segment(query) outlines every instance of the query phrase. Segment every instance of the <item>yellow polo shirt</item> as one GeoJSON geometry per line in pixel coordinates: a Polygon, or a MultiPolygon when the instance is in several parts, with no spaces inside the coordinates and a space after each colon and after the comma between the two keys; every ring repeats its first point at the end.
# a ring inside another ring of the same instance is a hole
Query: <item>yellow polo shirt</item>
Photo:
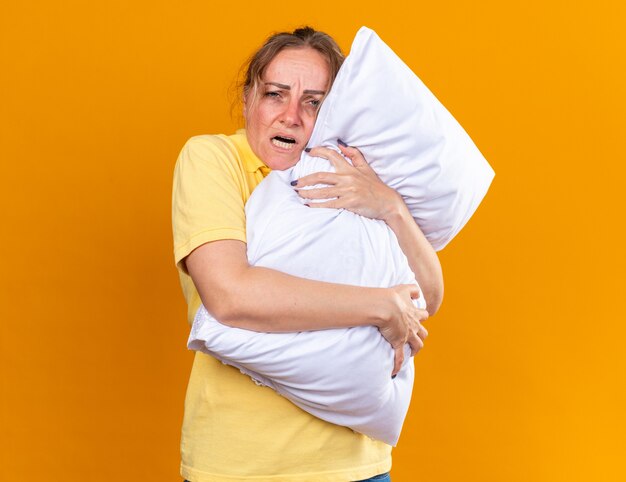
{"type": "MultiPolygon", "coordinates": [[[[354,432],[350,429],[325,422],[305,412],[269,388],[256,385],[249,377],[205,354],[196,353],[186,395],[181,445],[181,475],[192,482],[231,482],[249,480],[257,482],[317,482],[356,481],[389,471],[391,466],[391,447],[354,432]]],[[[174,171],[172,215],[175,259],[184,295],[188,304],[188,320],[190,325],[200,304],[200,299],[191,279],[180,262],[195,248],[205,243],[222,239],[246,240],[244,206],[251,193],[269,171],[251,150],[243,129],[234,135],[197,136],[190,139],[182,149],[174,171]]]]}

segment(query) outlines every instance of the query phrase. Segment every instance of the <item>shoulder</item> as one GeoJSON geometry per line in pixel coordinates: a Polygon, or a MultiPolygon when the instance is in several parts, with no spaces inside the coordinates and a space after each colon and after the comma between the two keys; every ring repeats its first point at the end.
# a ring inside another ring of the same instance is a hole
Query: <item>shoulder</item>
{"type": "Polygon", "coordinates": [[[185,147],[192,147],[222,150],[228,150],[234,147],[231,137],[223,134],[208,135],[200,135],[194,136],[188,139],[185,144],[185,147]]]}
{"type": "Polygon", "coordinates": [[[220,158],[224,160],[235,159],[238,157],[236,148],[229,136],[219,134],[217,135],[200,135],[192,137],[187,140],[181,151],[181,155],[179,156],[179,160],[189,158],[194,160],[210,162],[216,158],[220,158]]]}
{"type": "Polygon", "coordinates": [[[243,176],[245,170],[243,160],[231,136],[220,135],[198,135],[187,140],[182,149],[177,160],[175,170],[175,176],[195,176],[201,173],[205,175],[222,173],[237,178],[243,176]]]}

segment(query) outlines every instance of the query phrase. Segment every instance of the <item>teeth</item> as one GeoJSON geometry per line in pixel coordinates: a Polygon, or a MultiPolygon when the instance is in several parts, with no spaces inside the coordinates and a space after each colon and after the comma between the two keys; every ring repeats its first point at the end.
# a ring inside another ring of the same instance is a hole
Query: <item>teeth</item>
{"type": "Polygon", "coordinates": [[[272,143],[278,147],[285,149],[292,149],[295,144],[295,142],[289,143],[281,141],[275,138],[272,138],[272,143]]]}

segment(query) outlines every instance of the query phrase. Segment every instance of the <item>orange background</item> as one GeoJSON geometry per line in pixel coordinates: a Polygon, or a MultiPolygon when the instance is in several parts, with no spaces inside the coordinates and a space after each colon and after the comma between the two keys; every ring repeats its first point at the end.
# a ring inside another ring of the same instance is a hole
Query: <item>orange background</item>
{"type": "Polygon", "coordinates": [[[624,149],[617,142],[624,134],[625,89],[623,1],[546,2],[457,1],[396,4],[324,1],[301,3],[122,2],[12,2],[2,7],[0,26],[2,268],[0,278],[0,479],[4,481],[178,481],[178,449],[184,394],[192,356],[185,347],[187,332],[184,303],[173,264],[170,218],[171,174],[178,153],[188,136],[233,131],[237,123],[230,118],[227,91],[242,61],[271,32],[309,23],[334,35],[346,51],[359,25],[371,26],[405,60],[465,127],[498,173],[491,191],[470,224],[441,255],[446,281],[446,298],[441,312],[427,324],[431,335],[416,361],[418,374],[411,411],[394,458],[393,481],[626,481],[626,408],[624,340],[624,149]]]}

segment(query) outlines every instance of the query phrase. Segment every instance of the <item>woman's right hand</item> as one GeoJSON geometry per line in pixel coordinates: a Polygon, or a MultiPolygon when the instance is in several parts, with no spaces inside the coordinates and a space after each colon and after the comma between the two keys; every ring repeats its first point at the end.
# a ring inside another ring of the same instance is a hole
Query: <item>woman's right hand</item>
{"type": "Polygon", "coordinates": [[[420,297],[420,291],[416,285],[397,285],[389,289],[391,294],[390,316],[378,326],[380,333],[391,345],[395,352],[394,367],[392,374],[394,376],[399,372],[404,360],[404,344],[409,343],[411,351],[413,357],[424,345],[424,341],[428,334],[427,330],[422,326],[421,322],[427,319],[429,315],[427,311],[416,307],[412,300],[420,297]]]}

